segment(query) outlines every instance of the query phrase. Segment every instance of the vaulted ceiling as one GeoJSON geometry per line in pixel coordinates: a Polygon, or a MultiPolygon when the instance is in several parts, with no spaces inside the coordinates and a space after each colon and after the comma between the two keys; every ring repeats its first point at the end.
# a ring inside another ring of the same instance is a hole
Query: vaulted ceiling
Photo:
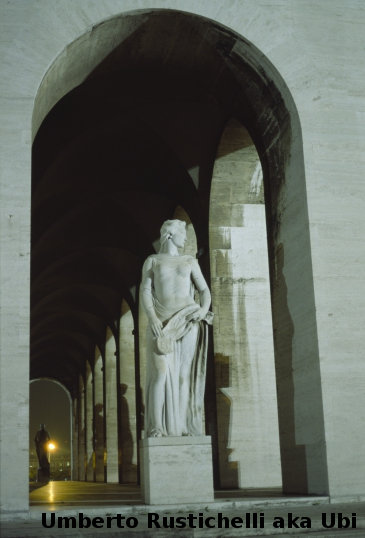
{"type": "Polygon", "coordinates": [[[172,217],[177,206],[184,207],[194,225],[200,250],[207,255],[210,182],[217,148],[225,124],[230,117],[237,117],[247,126],[259,152],[265,147],[264,136],[274,138],[276,124],[262,136],[262,102],[277,99],[269,83],[261,80],[251,67],[242,63],[239,76],[232,66],[233,50],[237,38],[205,21],[177,13],[158,11],[147,18],[103,60],[81,85],[75,88],[57,103],[42,123],[33,144],[32,210],[31,377],[54,377],[73,392],[79,373],[85,372],[85,359],[93,360],[95,346],[103,347],[107,325],[114,328],[120,315],[121,300],[125,298],[135,313],[136,292],[144,259],[153,252],[162,221],[172,217]]]}

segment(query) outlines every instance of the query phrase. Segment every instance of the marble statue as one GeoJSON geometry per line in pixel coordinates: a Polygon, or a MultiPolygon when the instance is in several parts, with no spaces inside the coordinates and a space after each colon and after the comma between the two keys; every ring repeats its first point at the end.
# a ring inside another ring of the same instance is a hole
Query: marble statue
{"type": "Polygon", "coordinates": [[[50,464],[48,458],[48,444],[50,440],[50,435],[45,429],[45,424],[40,424],[40,429],[36,434],[34,441],[35,441],[36,451],[39,463],[38,476],[43,476],[46,480],[50,475],[50,464]]]}
{"type": "Polygon", "coordinates": [[[143,305],[148,317],[147,340],[146,407],[145,430],[148,437],[192,435],[202,435],[202,416],[205,382],[208,330],[207,325],[212,323],[213,314],[209,311],[211,296],[197,260],[189,255],[180,255],[179,249],[184,247],[186,239],[186,223],[179,220],[166,220],[161,227],[160,248],[159,253],[149,256],[144,264],[141,288],[143,305]],[[199,294],[199,305],[194,299],[195,289],[199,294]]]}

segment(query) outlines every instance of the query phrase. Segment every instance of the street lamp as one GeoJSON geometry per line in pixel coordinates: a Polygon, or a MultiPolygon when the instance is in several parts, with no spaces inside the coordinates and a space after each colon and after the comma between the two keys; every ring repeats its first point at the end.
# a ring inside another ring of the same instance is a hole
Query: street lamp
{"type": "Polygon", "coordinates": [[[56,445],[51,441],[50,441],[47,446],[48,450],[48,455],[49,463],[51,463],[51,453],[56,449],[56,445]]]}

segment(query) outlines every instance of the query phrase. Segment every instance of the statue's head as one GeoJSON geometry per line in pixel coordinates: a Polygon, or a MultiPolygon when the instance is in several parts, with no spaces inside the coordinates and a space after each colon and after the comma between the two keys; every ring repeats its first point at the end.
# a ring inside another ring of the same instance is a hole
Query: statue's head
{"type": "Polygon", "coordinates": [[[167,246],[169,241],[171,241],[179,248],[183,248],[186,240],[186,223],[178,219],[171,220],[166,220],[163,224],[160,230],[160,248],[159,252],[163,253],[167,251],[167,246]]]}
{"type": "Polygon", "coordinates": [[[124,395],[126,393],[128,386],[127,384],[123,383],[120,384],[121,395],[124,395]]]}
{"type": "Polygon", "coordinates": [[[45,424],[40,424],[40,429],[43,430],[45,429],[45,424]]]}

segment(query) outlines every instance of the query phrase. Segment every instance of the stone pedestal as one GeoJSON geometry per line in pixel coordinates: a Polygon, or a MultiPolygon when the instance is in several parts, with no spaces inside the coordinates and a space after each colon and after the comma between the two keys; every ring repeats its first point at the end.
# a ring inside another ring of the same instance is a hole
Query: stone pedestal
{"type": "Polygon", "coordinates": [[[37,473],[37,482],[44,483],[48,483],[50,480],[50,474],[49,470],[38,468],[37,473]]]}
{"type": "Polygon", "coordinates": [[[211,436],[183,437],[146,438],[141,441],[140,455],[141,465],[141,487],[144,500],[146,504],[167,504],[213,502],[214,498],[212,464],[211,436]]]}

